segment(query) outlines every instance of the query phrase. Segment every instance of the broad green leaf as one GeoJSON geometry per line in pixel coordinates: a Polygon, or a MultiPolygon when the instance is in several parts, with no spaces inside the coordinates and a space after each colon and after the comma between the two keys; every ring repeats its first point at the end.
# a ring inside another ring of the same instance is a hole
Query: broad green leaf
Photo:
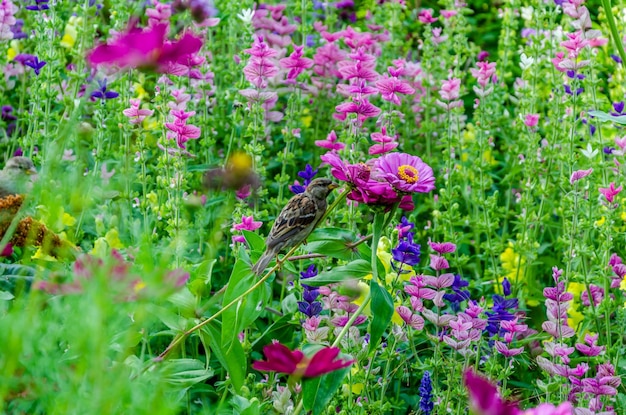
{"type": "Polygon", "coordinates": [[[217,321],[212,321],[201,329],[199,334],[203,341],[204,345],[209,347],[222,366],[227,370],[235,390],[239,391],[242,387],[245,380],[247,369],[247,359],[242,347],[238,341],[232,342],[229,349],[225,350],[221,342],[221,322],[217,321]]]}
{"type": "Polygon", "coordinates": [[[14,297],[15,296],[11,293],[7,291],[0,291],[0,300],[8,301],[13,299],[14,297]]]}
{"type": "Polygon", "coordinates": [[[594,110],[588,112],[588,115],[592,116],[599,121],[607,121],[614,122],[619,124],[626,125],[626,115],[615,116],[602,111],[594,110]]]}
{"type": "Polygon", "coordinates": [[[371,281],[370,285],[372,318],[369,331],[370,335],[369,351],[370,353],[377,348],[379,342],[382,336],[389,325],[394,311],[394,305],[390,294],[375,281],[371,281]]]}
{"type": "Polygon", "coordinates": [[[213,376],[213,370],[205,367],[204,363],[195,359],[170,359],[162,362],[162,378],[167,382],[173,385],[184,388],[193,386],[195,384],[201,382],[210,377],[213,376]]]}
{"type": "Polygon", "coordinates": [[[328,404],[337,390],[341,385],[350,368],[341,369],[316,378],[304,380],[302,385],[303,401],[304,406],[307,410],[311,410],[313,415],[320,414],[325,411],[328,404]]]}
{"type": "Polygon", "coordinates": [[[262,237],[255,233],[247,230],[242,230],[242,233],[247,243],[251,250],[260,253],[264,252],[265,248],[265,241],[262,237]]]}
{"type": "Polygon", "coordinates": [[[321,229],[316,229],[307,239],[306,249],[311,252],[325,255],[329,257],[345,260],[354,259],[358,254],[358,249],[347,246],[359,240],[355,233],[347,230],[336,228],[323,228],[321,229]]]}
{"type": "Polygon", "coordinates": [[[292,314],[296,311],[298,310],[298,303],[297,299],[294,294],[295,293],[290,293],[289,295],[285,297],[281,303],[282,307],[282,310],[283,314],[292,314]]]}
{"type": "Polygon", "coordinates": [[[323,272],[314,277],[307,279],[305,284],[313,286],[321,286],[353,279],[358,279],[372,273],[370,262],[362,259],[358,259],[343,266],[337,267],[325,272],[323,272]]]}

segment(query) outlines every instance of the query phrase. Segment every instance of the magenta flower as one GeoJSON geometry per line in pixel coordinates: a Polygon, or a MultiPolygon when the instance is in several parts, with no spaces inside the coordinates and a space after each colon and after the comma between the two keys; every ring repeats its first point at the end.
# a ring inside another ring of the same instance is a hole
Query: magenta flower
{"type": "Polygon", "coordinates": [[[477,79],[478,82],[481,87],[486,87],[490,80],[495,75],[496,67],[496,63],[490,63],[486,61],[481,62],[477,62],[478,69],[472,68],[470,70],[473,77],[477,79]]]}
{"type": "Polygon", "coordinates": [[[0,40],[10,40],[14,38],[14,34],[10,27],[14,26],[17,22],[17,20],[14,16],[19,10],[17,6],[15,6],[11,0],[2,0],[0,3],[0,40]]]}
{"type": "Polygon", "coordinates": [[[337,151],[341,150],[345,148],[345,144],[337,142],[337,135],[333,129],[327,136],[326,140],[316,140],[315,145],[319,147],[328,149],[333,151],[337,151]]]}
{"type": "MultiPolygon", "coordinates": [[[[239,231],[243,230],[252,231],[257,229],[261,227],[263,223],[259,221],[254,221],[253,216],[243,216],[242,214],[242,219],[240,223],[234,224],[232,228],[231,227],[231,232],[239,231]]],[[[237,242],[241,243],[245,243],[245,238],[241,235],[233,235],[231,240],[235,243],[237,242]]]]}
{"type": "Polygon", "coordinates": [[[303,53],[303,46],[295,46],[294,50],[290,56],[286,58],[280,59],[280,63],[282,67],[290,70],[287,76],[287,81],[293,81],[300,74],[305,70],[313,66],[313,60],[311,59],[302,57],[303,53]]]}
{"type": "Polygon", "coordinates": [[[597,356],[605,351],[605,346],[598,346],[597,344],[598,334],[594,334],[594,335],[587,333],[584,338],[584,343],[576,343],[575,347],[578,351],[586,356],[597,356]]]}
{"type": "Polygon", "coordinates": [[[256,37],[251,48],[244,50],[245,53],[250,55],[250,58],[247,64],[244,68],[244,72],[246,79],[259,89],[263,89],[267,87],[268,79],[272,77],[278,73],[278,69],[271,58],[276,56],[277,52],[266,44],[261,36],[256,37]]]}
{"type": "Polygon", "coordinates": [[[263,348],[263,352],[267,360],[253,362],[253,368],[260,371],[273,371],[292,375],[297,378],[312,378],[344,368],[351,366],[356,361],[352,360],[335,360],[340,353],[340,349],[335,347],[326,347],[321,349],[310,358],[304,355],[303,351],[297,350],[291,351],[290,349],[276,341],[271,344],[267,345],[263,348]]]}
{"type": "Polygon", "coordinates": [[[432,168],[422,161],[419,157],[410,155],[405,153],[390,153],[379,158],[375,161],[376,175],[385,180],[395,189],[401,192],[415,192],[426,193],[435,189],[433,173],[432,168]]]}
{"type": "Polygon", "coordinates": [[[123,68],[155,68],[157,72],[169,73],[173,65],[188,65],[202,46],[202,39],[188,32],[184,33],[178,41],[168,41],[166,37],[169,25],[161,23],[145,29],[132,28],[127,32],[122,34],[111,43],[97,46],[87,54],[87,61],[94,66],[103,65],[113,65],[123,68]]]}
{"type": "Polygon", "coordinates": [[[448,242],[444,242],[440,243],[434,242],[429,241],[428,244],[434,251],[440,254],[453,253],[456,249],[456,245],[452,243],[448,242]]]}
{"type": "Polygon", "coordinates": [[[396,77],[389,77],[386,75],[378,80],[375,84],[381,94],[381,97],[385,100],[393,103],[397,105],[402,104],[398,95],[399,94],[411,95],[415,93],[415,91],[406,81],[401,80],[396,77]]]}
{"type": "Polygon", "coordinates": [[[130,99],[131,107],[126,109],[122,111],[124,115],[130,118],[129,122],[132,124],[141,124],[147,116],[151,116],[154,112],[153,110],[143,109],[139,109],[140,103],[140,99],[130,99]]]}
{"type": "Polygon", "coordinates": [[[537,126],[539,118],[539,114],[527,114],[525,118],[524,123],[527,127],[533,127],[537,126]]]}
{"type": "Polygon", "coordinates": [[[622,185],[615,189],[615,185],[614,182],[611,182],[608,188],[599,188],[600,193],[604,195],[606,199],[609,203],[613,203],[614,201],[615,196],[619,194],[622,190],[622,185]]]}
{"type": "Polygon", "coordinates": [[[386,127],[383,126],[380,133],[376,132],[371,134],[372,140],[378,143],[371,146],[368,151],[370,155],[384,154],[389,152],[396,148],[399,144],[395,142],[395,138],[387,135],[386,127]]]}
{"type": "Polygon", "coordinates": [[[175,134],[168,133],[168,138],[174,138],[179,148],[185,150],[186,148],[185,142],[191,139],[196,139],[200,137],[201,131],[199,127],[192,125],[187,125],[187,119],[191,116],[195,115],[195,111],[187,112],[183,110],[171,110],[169,113],[175,117],[174,123],[165,123],[166,128],[167,128],[175,134]]]}
{"type": "Polygon", "coordinates": [[[368,118],[376,117],[380,114],[381,110],[377,107],[370,103],[367,99],[363,99],[362,101],[358,102],[354,102],[352,101],[343,103],[335,107],[337,114],[334,114],[334,118],[335,118],[341,121],[345,121],[348,113],[353,113],[357,115],[357,120],[359,124],[360,124],[368,118]]]}
{"type": "Polygon", "coordinates": [[[464,372],[464,383],[469,393],[469,401],[470,413],[485,415],[522,415],[516,403],[507,401],[502,398],[499,393],[496,386],[483,377],[478,375],[470,368],[464,372]]]}
{"type": "Polygon", "coordinates": [[[418,20],[422,23],[426,24],[430,24],[435,22],[439,19],[433,17],[433,10],[431,9],[422,9],[418,14],[418,20]]]}
{"type": "Polygon", "coordinates": [[[457,78],[451,78],[443,82],[442,86],[439,92],[440,95],[443,100],[450,101],[458,99],[460,95],[460,90],[461,80],[457,78]]]}
{"type": "Polygon", "coordinates": [[[572,415],[575,413],[573,412],[574,408],[570,402],[563,402],[557,407],[550,403],[543,403],[536,407],[527,410],[522,415],[572,415]]]}

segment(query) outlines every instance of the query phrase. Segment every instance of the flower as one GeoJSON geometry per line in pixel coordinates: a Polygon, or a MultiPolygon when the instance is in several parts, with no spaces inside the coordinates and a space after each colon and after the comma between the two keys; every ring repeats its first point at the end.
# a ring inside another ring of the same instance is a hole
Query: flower
{"type": "Polygon", "coordinates": [[[399,143],[395,142],[395,138],[387,135],[386,127],[383,126],[380,133],[376,132],[371,134],[372,140],[379,143],[371,146],[368,151],[370,155],[375,155],[387,153],[393,150],[398,147],[399,143]]]}
{"type": "MultiPolygon", "coordinates": [[[[257,229],[261,227],[263,223],[259,221],[254,221],[253,216],[242,216],[241,222],[233,225],[231,232],[239,231],[243,230],[252,231],[257,229]]],[[[241,235],[233,235],[231,240],[235,243],[237,242],[241,243],[245,243],[245,238],[241,235]]]]}
{"type": "Polygon", "coordinates": [[[166,37],[169,26],[164,23],[159,23],[145,29],[131,28],[126,32],[122,34],[111,43],[97,46],[87,54],[87,59],[90,64],[95,66],[104,65],[113,65],[123,68],[145,68],[150,69],[155,68],[157,72],[168,73],[175,75],[186,75],[187,73],[177,71],[179,65],[194,66],[203,62],[196,59],[194,55],[199,51],[203,44],[202,39],[186,31],[178,41],[168,41],[166,37]]]}
{"type": "Polygon", "coordinates": [[[36,5],[29,5],[25,7],[27,10],[36,11],[48,10],[50,5],[46,4],[50,1],[48,0],[35,0],[36,5]]]}
{"type": "Polygon", "coordinates": [[[524,123],[527,127],[533,127],[537,126],[539,118],[539,114],[527,114],[525,118],[524,123]]]}
{"type": "Polygon", "coordinates": [[[435,187],[434,183],[435,181],[433,174],[432,168],[422,161],[419,157],[410,155],[405,153],[391,153],[378,158],[375,162],[376,173],[375,174],[387,181],[395,189],[402,192],[415,192],[426,193],[432,191],[435,187]]]}
{"type": "MultiPolygon", "coordinates": [[[[16,29],[15,32],[12,30],[12,26],[17,26],[17,20],[14,16],[19,11],[18,7],[13,4],[11,0],[2,0],[0,3],[0,40],[10,40],[17,37],[15,36],[16,32],[21,32],[21,26],[16,29]]],[[[23,26],[23,20],[22,23],[23,26]]]]}
{"type": "Polygon", "coordinates": [[[287,75],[287,81],[293,81],[300,74],[305,70],[313,66],[313,60],[311,59],[302,57],[304,46],[295,46],[294,50],[290,56],[286,58],[280,59],[280,64],[284,69],[289,69],[289,73],[287,75]]]}
{"type": "Polygon", "coordinates": [[[360,124],[368,118],[376,117],[380,114],[381,110],[377,107],[370,103],[367,99],[363,99],[363,100],[356,102],[351,101],[340,104],[335,107],[335,110],[338,112],[333,116],[337,119],[341,121],[345,121],[348,113],[355,113],[357,116],[357,122],[360,124]]]}
{"type": "Polygon", "coordinates": [[[563,402],[557,407],[550,403],[543,403],[538,406],[534,408],[529,409],[522,414],[524,415],[574,415],[573,409],[574,409],[570,402],[563,402]]]}
{"type": "Polygon", "coordinates": [[[177,144],[180,149],[186,149],[186,142],[191,139],[196,139],[200,137],[201,131],[199,127],[192,125],[187,125],[187,119],[191,116],[195,115],[195,111],[187,112],[183,110],[171,110],[169,113],[175,117],[174,123],[165,123],[165,126],[170,130],[174,132],[175,134],[168,133],[168,138],[175,138],[177,144]]]}
{"type": "Polygon", "coordinates": [[[39,61],[38,57],[33,55],[25,54],[19,54],[13,59],[19,62],[26,66],[31,67],[37,76],[39,76],[41,69],[48,63],[45,61],[39,61]]]}
{"type": "Polygon", "coordinates": [[[399,242],[398,246],[392,250],[392,255],[394,260],[399,262],[410,266],[414,266],[418,264],[420,260],[420,245],[413,242],[413,234],[409,232],[406,236],[406,239],[399,242]]]}
{"type": "Polygon", "coordinates": [[[617,187],[616,189],[615,186],[614,182],[611,182],[608,188],[599,188],[600,193],[604,195],[606,199],[609,203],[613,203],[615,196],[621,192],[623,187],[621,186],[617,187]]]}
{"type": "Polygon", "coordinates": [[[122,111],[124,115],[130,118],[129,122],[132,124],[141,124],[145,118],[151,116],[154,112],[153,110],[143,109],[139,109],[140,103],[140,99],[134,99],[130,98],[131,107],[126,109],[122,111]]]}
{"type": "Polygon", "coordinates": [[[401,105],[401,101],[397,94],[413,95],[416,91],[405,81],[401,80],[396,77],[389,77],[386,75],[379,79],[375,84],[381,94],[381,97],[385,100],[393,103],[396,105],[401,105]]]}
{"type": "Polygon", "coordinates": [[[266,43],[264,41],[262,36],[258,36],[254,40],[252,47],[243,51],[251,57],[244,69],[244,73],[247,80],[259,89],[263,89],[267,87],[268,79],[272,77],[278,73],[278,69],[271,58],[275,57],[278,52],[273,49],[266,43]]]}
{"type": "Polygon", "coordinates": [[[432,392],[432,384],[429,371],[425,371],[420,383],[419,392],[420,400],[419,407],[424,415],[430,415],[434,407],[432,392]]]}
{"type": "Polygon", "coordinates": [[[570,184],[573,184],[572,185],[579,180],[590,175],[593,171],[593,167],[589,169],[585,170],[578,170],[573,172],[570,178],[570,184]]]}
{"type": "Polygon", "coordinates": [[[337,151],[341,150],[345,148],[345,144],[337,141],[337,135],[333,129],[327,136],[325,140],[316,140],[315,145],[319,147],[328,149],[333,151],[337,151]]]}
{"type": "Polygon", "coordinates": [[[505,401],[500,395],[496,386],[483,377],[478,375],[470,368],[464,372],[464,383],[469,393],[469,401],[470,413],[485,415],[521,415],[516,403],[505,401]]]}
{"type": "Polygon", "coordinates": [[[107,78],[102,80],[98,81],[99,89],[97,89],[91,93],[91,98],[95,99],[97,98],[103,100],[113,99],[118,97],[120,95],[116,91],[108,90],[107,83],[107,78]]]}
{"type": "Polygon", "coordinates": [[[253,362],[253,368],[260,371],[273,371],[292,375],[298,378],[312,378],[344,368],[351,366],[356,361],[352,360],[335,360],[340,352],[339,348],[333,347],[326,347],[321,349],[310,358],[304,355],[303,351],[297,350],[291,351],[290,349],[274,340],[271,344],[267,345],[263,348],[263,352],[267,360],[253,362]]]}

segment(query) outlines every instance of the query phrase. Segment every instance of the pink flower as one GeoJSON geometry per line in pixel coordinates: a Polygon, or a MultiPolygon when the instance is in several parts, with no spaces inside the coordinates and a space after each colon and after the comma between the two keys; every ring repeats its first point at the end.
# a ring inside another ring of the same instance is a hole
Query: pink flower
{"type": "Polygon", "coordinates": [[[333,151],[337,151],[341,150],[345,148],[345,144],[337,142],[337,135],[333,129],[327,136],[326,140],[316,140],[315,145],[319,147],[328,149],[333,151]]]}
{"type": "Polygon", "coordinates": [[[131,107],[126,109],[122,111],[124,115],[130,118],[129,122],[132,124],[141,124],[146,117],[151,116],[154,112],[153,110],[143,109],[139,109],[140,103],[140,99],[130,99],[131,107]]]}
{"type": "Polygon", "coordinates": [[[568,40],[567,40],[559,44],[568,50],[568,56],[571,60],[577,58],[580,52],[584,47],[588,46],[589,42],[579,30],[578,32],[574,33],[567,33],[568,40]]]}
{"type": "Polygon", "coordinates": [[[295,80],[296,77],[305,70],[313,66],[313,60],[308,58],[302,58],[304,46],[295,46],[293,52],[288,58],[284,58],[279,61],[282,67],[290,70],[287,76],[287,80],[295,80]]]}
{"type": "Polygon", "coordinates": [[[377,159],[374,164],[376,171],[375,175],[389,182],[394,189],[403,192],[415,192],[426,193],[434,190],[435,186],[434,184],[435,180],[433,173],[432,168],[422,161],[419,157],[410,155],[405,153],[392,153],[383,156],[377,159]]]}
{"type": "Polygon", "coordinates": [[[527,127],[533,127],[537,126],[539,118],[539,114],[527,114],[525,118],[524,123],[527,127]]]}
{"type": "Polygon", "coordinates": [[[132,28],[122,34],[111,43],[97,46],[87,54],[87,61],[94,66],[103,65],[113,65],[123,68],[155,68],[157,72],[169,73],[176,64],[188,65],[202,46],[202,39],[188,32],[184,33],[178,41],[171,41],[165,40],[169,25],[160,23],[146,29],[132,28]]]}
{"type": "Polygon", "coordinates": [[[434,242],[429,241],[428,243],[431,248],[432,249],[436,252],[440,254],[453,253],[456,249],[456,245],[452,243],[448,242],[444,242],[440,243],[434,242]]]}
{"type": "Polygon", "coordinates": [[[13,4],[11,0],[2,0],[0,3],[0,40],[9,40],[13,39],[14,35],[10,27],[16,24],[16,20],[15,15],[18,11],[18,7],[13,4]]]}
{"type": "Polygon", "coordinates": [[[278,73],[278,69],[273,62],[271,58],[275,57],[277,53],[274,49],[270,48],[263,40],[264,39],[260,36],[256,37],[251,48],[244,50],[245,53],[251,56],[247,64],[244,68],[244,73],[247,80],[253,84],[256,88],[263,89],[267,87],[268,79],[272,77],[278,73]]]}
{"type": "Polygon", "coordinates": [[[506,357],[512,357],[520,354],[523,353],[524,349],[523,347],[515,348],[509,348],[506,343],[496,340],[495,343],[495,347],[497,352],[506,357]]]}
{"type": "Polygon", "coordinates": [[[289,374],[297,378],[312,378],[344,368],[351,366],[356,361],[352,360],[335,360],[340,353],[340,349],[335,347],[326,347],[321,349],[310,358],[306,356],[299,350],[292,351],[283,345],[275,341],[273,343],[264,347],[263,352],[267,360],[253,362],[253,368],[260,371],[272,371],[289,374]]]}
{"type": "Polygon", "coordinates": [[[242,216],[242,220],[241,223],[235,224],[234,224],[232,229],[230,230],[233,231],[238,231],[243,230],[252,231],[257,229],[261,227],[263,223],[259,221],[254,221],[253,216],[242,216]]]}
{"type": "Polygon", "coordinates": [[[489,82],[491,78],[495,75],[495,71],[496,63],[490,63],[486,61],[481,62],[477,62],[478,69],[472,68],[470,69],[472,76],[476,78],[479,84],[484,88],[489,82]]]}
{"type": "Polygon", "coordinates": [[[551,60],[554,66],[558,71],[562,72],[566,72],[568,70],[562,67],[561,68],[561,64],[565,59],[565,53],[563,52],[559,52],[555,55],[557,56],[551,60]]]}
{"type": "Polygon", "coordinates": [[[483,377],[478,375],[470,368],[464,372],[464,383],[469,393],[469,401],[470,413],[474,413],[482,415],[521,415],[521,411],[518,408],[517,403],[506,401],[500,396],[496,386],[483,377]]]}
{"type": "Polygon", "coordinates": [[[380,143],[381,144],[376,144],[370,147],[368,151],[370,155],[374,155],[387,153],[391,151],[396,148],[399,144],[395,142],[395,138],[387,135],[386,127],[383,126],[380,133],[376,132],[371,134],[371,137],[373,141],[380,143]]]}
{"type": "Polygon", "coordinates": [[[13,246],[11,243],[7,243],[2,249],[0,252],[0,257],[8,257],[12,255],[14,251],[13,246]]]}
{"type": "Polygon", "coordinates": [[[461,80],[457,78],[451,78],[443,82],[439,93],[442,99],[449,101],[458,99],[460,94],[460,90],[461,80]]]}
{"type": "Polygon", "coordinates": [[[444,19],[448,19],[458,14],[458,11],[456,10],[441,10],[440,13],[444,19]]]}
{"type": "Polygon", "coordinates": [[[399,79],[395,77],[389,77],[386,75],[378,80],[375,84],[381,94],[382,98],[387,101],[392,102],[397,105],[401,104],[400,97],[399,99],[398,94],[403,94],[410,95],[415,93],[415,90],[405,81],[399,79]]]}
{"type": "Polygon", "coordinates": [[[607,188],[599,188],[600,193],[604,195],[606,199],[609,203],[613,203],[615,196],[619,194],[622,190],[622,185],[615,189],[615,185],[612,181],[607,188]]]}
{"type": "Polygon", "coordinates": [[[574,415],[572,403],[568,402],[563,402],[557,407],[550,403],[543,403],[536,407],[527,410],[522,415],[574,415]]]}
{"type": "Polygon", "coordinates": [[[186,147],[185,143],[191,139],[196,139],[200,137],[201,131],[199,127],[192,125],[187,125],[187,119],[191,116],[195,115],[195,111],[187,112],[183,110],[171,110],[169,113],[175,117],[174,123],[165,123],[166,128],[172,131],[175,134],[168,133],[168,138],[174,138],[179,148],[184,150],[186,147]]]}
{"type": "Polygon", "coordinates": [[[570,184],[572,184],[572,185],[579,180],[590,175],[593,171],[593,168],[591,168],[587,170],[578,170],[573,172],[570,178],[570,184]]]}
{"type": "Polygon", "coordinates": [[[368,118],[375,117],[379,115],[381,111],[380,109],[372,104],[366,99],[359,102],[349,102],[343,103],[339,105],[335,108],[338,114],[333,115],[335,118],[343,122],[346,118],[348,113],[355,113],[357,116],[357,120],[359,124],[366,120],[368,118]]]}
{"type": "Polygon", "coordinates": [[[422,23],[426,24],[430,24],[435,22],[439,19],[433,17],[433,10],[431,9],[423,9],[419,12],[418,16],[418,20],[422,23]]]}

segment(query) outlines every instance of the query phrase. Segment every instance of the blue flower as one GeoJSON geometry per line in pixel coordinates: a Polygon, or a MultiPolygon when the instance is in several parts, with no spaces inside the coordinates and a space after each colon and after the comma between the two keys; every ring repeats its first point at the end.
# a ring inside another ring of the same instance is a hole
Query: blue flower
{"type": "Polygon", "coordinates": [[[36,5],[30,5],[25,7],[27,10],[36,11],[48,10],[50,5],[46,4],[50,1],[48,0],[35,0],[36,5]]]}
{"type": "Polygon", "coordinates": [[[451,287],[454,293],[448,293],[444,294],[443,298],[447,301],[449,301],[452,308],[457,313],[460,309],[460,303],[470,299],[470,292],[467,290],[462,290],[462,288],[467,287],[470,282],[463,280],[459,274],[455,274],[453,283],[451,287]]]}
{"type": "Polygon", "coordinates": [[[41,70],[47,63],[46,61],[39,61],[38,57],[37,56],[25,55],[30,57],[26,59],[23,62],[24,65],[32,68],[37,76],[39,75],[41,70]]]}
{"type": "Polygon", "coordinates": [[[297,173],[300,178],[304,179],[303,184],[305,186],[307,186],[318,172],[318,168],[314,170],[310,164],[307,164],[304,170],[297,173]]]}
{"type": "Polygon", "coordinates": [[[434,404],[432,400],[432,383],[429,371],[425,371],[420,383],[419,392],[420,399],[419,408],[424,415],[430,415],[434,407],[434,404]]]}

